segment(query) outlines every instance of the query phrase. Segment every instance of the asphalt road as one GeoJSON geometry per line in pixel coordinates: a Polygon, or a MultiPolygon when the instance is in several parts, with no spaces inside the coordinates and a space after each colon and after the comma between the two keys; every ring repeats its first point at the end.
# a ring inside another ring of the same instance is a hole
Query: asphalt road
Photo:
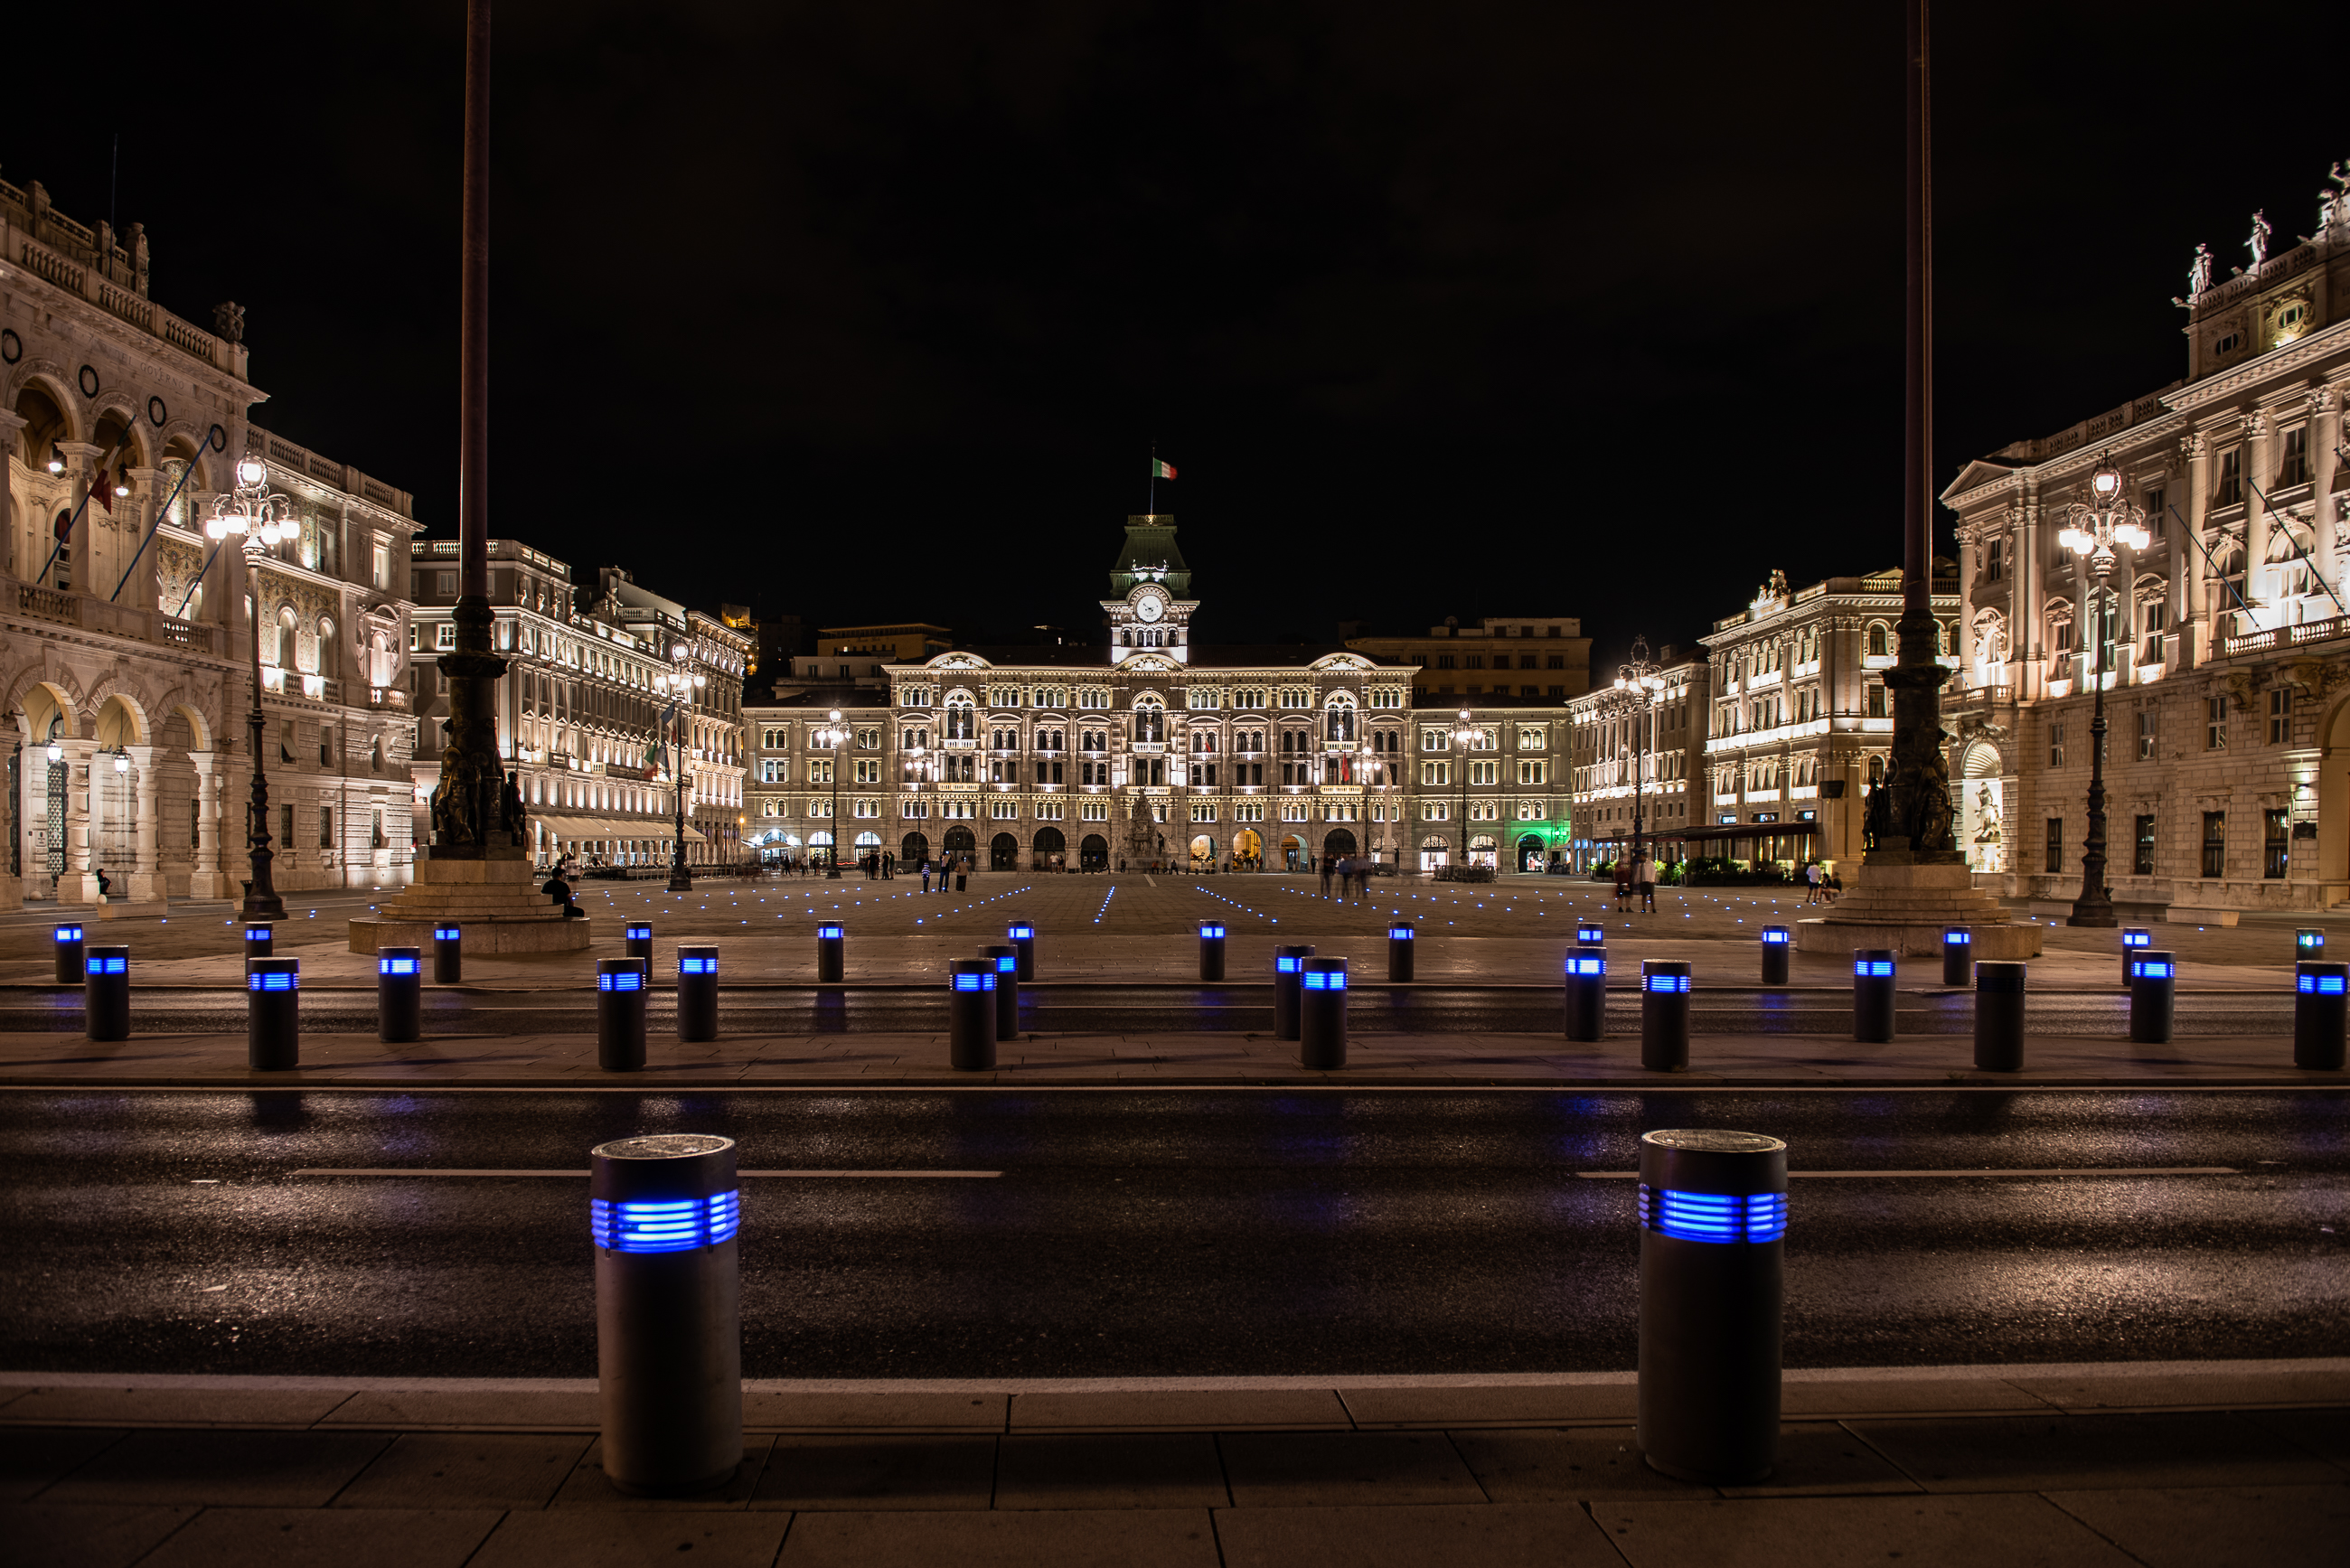
{"type": "Polygon", "coordinates": [[[746,1178],[742,1236],[747,1376],[854,1377],[1432,1374],[1621,1368],[1634,1365],[1637,1248],[1627,1179],[1638,1133],[1660,1126],[1741,1127],[1786,1137],[1795,1170],[1835,1173],[1794,1181],[1787,1247],[1789,1365],[1900,1365],[2334,1355],[2350,1331],[2350,1163],[2342,1091],[2025,1092],[988,1092],[504,1093],[12,1091],[0,1095],[0,1213],[6,1217],[0,1368],[45,1370],[445,1376],[593,1376],[594,1324],[585,1181],[577,1177],[422,1173],[584,1169],[592,1144],[640,1130],[719,1130],[736,1137],[745,1169],[1002,1174],[746,1178]],[[1988,1172],[2151,1170],[2171,1174],[1991,1175],[1988,1172]]]}
{"type": "MultiPolygon", "coordinates": [[[[1021,1026],[1034,1033],[1271,1033],[1274,1022],[1270,985],[1055,982],[1022,988],[1021,1026]]],[[[948,997],[941,985],[870,982],[843,986],[786,985],[732,986],[722,991],[722,1030],[736,1035],[944,1032],[948,997]]],[[[1349,990],[1348,1029],[1357,1033],[1561,1033],[1564,1026],[1563,992],[1551,985],[1423,985],[1393,987],[1357,980],[1349,990]]],[[[567,992],[427,987],[423,991],[425,1033],[479,1034],[596,1033],[595,993],[584,986],[567,992]]],[[[1691,1033],[1850,1035],[1853,1022],[1850,990],[1699,987],[1691,997],[1691,1033]]],[[[239,987],[140,986],[132,992],[133,1030],[142,1033],[232,1033],[246,1027],[246,993],[239,987]]],[[[2293,1003],[2290,994],[2234,992],[2179,995],[2175,1003],[2175,1032],[2192,1036],[2290,1033],[2293,1003]]],[[[2029,1000],[2026,1026],[2034,1033],[2119,1036],[2128,1033],[2129,999],[2115,991],[2039,992],[2029,1000]]],[[[0,991],[0,1032],[83,1032],[83,1000],[80,989],[19,986],[0,991]]],[[[374,1034],[379,1024],[374,990],[311,986],[302,992],[301,1016],[305,1033],[374,1034]]],[[[1903,991],[1899,996],[1896,1028],[1903,1034],[1970,1034],[1973,1027],[1973,994],[1965,991],[1903,991]]],[[[1641,1020],[1637,973],[1610,988],[1607,1015],[1610,1033],[1638,1035],[1641,1020]]],[[[663,987],[648,993],[649,1028],[656,1036],[674,1032],[674,991],[663,987]]]]}

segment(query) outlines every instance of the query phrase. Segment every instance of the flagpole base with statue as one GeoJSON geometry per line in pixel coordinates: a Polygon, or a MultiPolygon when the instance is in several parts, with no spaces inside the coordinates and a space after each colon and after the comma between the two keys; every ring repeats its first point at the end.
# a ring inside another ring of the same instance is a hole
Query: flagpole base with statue
{"type": "Polygon", "coordinates": [[[504,954],[575,951],[589,947],[591,919],[566,919],[541,890],[528,853],[516,848],[509,854],[456,858],[432,852],[414,865],[414,879],[407,889],[370,916],[349,921],[348,950],[369,955],[382,946],[414,946],[430,950],[434,929],[452,925],[463,929],[464,948],[469,954],[504,954]]]}

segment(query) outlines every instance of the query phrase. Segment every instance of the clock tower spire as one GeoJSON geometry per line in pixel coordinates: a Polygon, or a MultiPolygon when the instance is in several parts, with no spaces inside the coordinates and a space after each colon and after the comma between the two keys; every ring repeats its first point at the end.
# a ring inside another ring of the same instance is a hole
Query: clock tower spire
{"type": "Polygon", "coordinates": [[[1122,663],[1138,650],[1157,649],[1178,663],[1188,663],[1190,649],[1189,623],[1199,601],[1188,597],[1191,576],[1175,540],[1176,526],[1172,514],[1129,515],[1124,547],[1109,573],[1113,592],[1120,597],[1099,601],[1109,618],[1111,663],[1122,663]]]}

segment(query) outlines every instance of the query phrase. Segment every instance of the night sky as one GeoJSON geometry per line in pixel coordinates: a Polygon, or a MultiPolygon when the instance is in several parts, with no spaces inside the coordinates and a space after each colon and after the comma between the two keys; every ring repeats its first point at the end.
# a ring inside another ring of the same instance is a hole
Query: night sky
{"type": "MultiPolygon", "coordinates": [[[[1796,584],[1899,562],[1902,18],[1897,6],[1247,4],[508,4],[497,15],[492,527],[704,607],[727,599],[831,624],[921,618],[982,642],[1096,628],[1123,516],[1143,509],[1150,443],[1182,472],[1158,498],[1180,521],[1207,639],[1331,639],[1341,618],[1406,630],[1459,617],[1582,615],[1605,673],[1634,633],[1685,642],[1781,566],[1796,584]]],[[[429,531],[454,534],[462,3],[341,1],[330,6],[117,5],[70,49],[36,47],[12,88],[0,178],[46,182],[59,211],[88,223],[108,215],[111,140],[120,136],[117,222],[148,224],[158,301],[204,326],[217,300],[243,303],[263,425],[413,491],[429,531]]],[[[2102,411],[2184,372],[2178,294],[2196,243],[2239,266],[2253,208],[2266,207],[2282,250],[2312,227],[2327,165],[2350,154],[2338,99],[2339,8],[2282,3],[2232,20],[2205,5],[1976,3],[1937,16],[1938,483],[1970,457],[2102,411]]]]}

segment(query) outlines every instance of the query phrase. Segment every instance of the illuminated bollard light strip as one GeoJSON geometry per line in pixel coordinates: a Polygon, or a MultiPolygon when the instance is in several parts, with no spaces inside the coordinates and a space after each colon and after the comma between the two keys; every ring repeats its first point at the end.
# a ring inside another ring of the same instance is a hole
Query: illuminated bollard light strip
{"type": "Polygon", "coordinates": [[[2168,1044],[2172,1040],[2174,1022],[2176,964],[2174,953],[2141,948],[2130,960],[2130,1040],[2139,1044],[2168,1044]]]}
{"type": "Polygon", "coordinates": [[[56,926],[54,937],[57,984],[82,985],[85,979],[85,928],[78,923],[56,926]]]}
{"type": "Polygon", "coordinates": [[[433,980],[435,984],[455,984],[463,982],[463,933],[461,926],[450,925],[436,928],[433,934],[433,980]]]}
{"type": "Polygon", "coordinates": [[[1854,956],[1854,1040],[1864,1043],[1887,1043],[1896,1039],[1897,954],[1891,950],[1856,950],[1854,956]]]}
{"type": "Polygon", "coordinates": [[[1789,983],[1792,943],[1792,933],[1788,927],[1782,925],[1764,926],[1760,932],[1761,963],[1761,982],[1767,985],[1783,985],[1789,983]]]}
{"type": "Polygon", "coordinates": [[[989,1071],[995,1066],[996,1018],[994,995],[1000,973],[993,958],[950,959],[949,963],[950,1065],[956,1070],[989,1071]]]}
{"type": "Polygon", "coordinates": [[[642,959],[622,958],[598,961],[597,978],[598,1060],[601,1071],[640,1071],[646,1064],[648,961],[642,959]]]}
{"type": "Polygon", "coordinates": [[[1759,1243],[1777,1241],[1786,1233],[1788,1201],[1785,1193],[1739,1195],[1659,1190],[1643,1184],[1638,1187],[1638,1212],[1642,1227],[1679,1239],[1711,1243],[1759,1243]]]}
{"type": "Polygon", "coordinates": [[[1607,961],[1605,947],[1588,946],[1571,950],[1564,958],[1565,1033],[1568,1040],[1579,1042],[1595,1042],[1603,1038],[1605,1017],[1605,987],[1607,961]]]}
{"type": "Polygon", "coordinates": [[[591,1232],[597,1248],[635,1253],[681,1251],[733,1240],[740,1229],[741,1203],[739,1189],[695,1199],[663,1201],[610,1201],[591,1199],[591,1232]]]}
{"type": "Polygon", "coordinates": [[[94,1042],[116,1042],[130,1037],[128,946],[95,946],[86,949],[84,991],[86,1037],[94,1042]]]}
{"type": "Polygon", "coordinates": [[[1199,978],[1204,981],[1222,981],[1225,977],[1226,927],[1222,921],[1201,921],[1198,928],[1200,944],[1199,958],[1199,978]]]}
{"type": "Polygon", "coordinates": [[[2305,1070],[2342,1071],[2345,1059],[2345,1034],[2350,1033],[2350,964],[2304,961],[2296,966],[2293,1048],[2293,1065],[2305,1070]]]}
{"type": "Polygon", "coordinates": [[[248,1065],[257,1071],[291,1070],[298,1065],[299,1042],[298,1002],[299,960],[273,958],[247,959],[248,1010],[248,1065]]]}
{"type": "Polygon", "coordinates": [[[1971,931],[1967,928],[1957,927],[1945,929],[1942,940],[1942,981],[1945,986],[1965,986],[1971,979],[1971,931]]]}
{"type": "Polygon", "coordinates": [[[416,947],[384,947],[378,950],[379,975],[379,1040],[383,1043],[410,1043],[421,1038],[421,959],[416,947]]]}
{"type": "Polygon", "coordinates": [[[1307,1070],[1334,1071],[1346,1066],[1348,1042],[1347,1007],[1347,959],[1315,957],[1305,960],[1299,1009],[1300,1065],[1307,1070]]]}
{"type": "Polygon", "coordinates": [[[1642,962],[1641,1012],[1642,1019],[1641,1064],[1646,1070],[1659,1072],[1679,1072],[1687,1069],[1689,1054],[1691,966],[1688,961],[1648,960],[1642,962]]]}

